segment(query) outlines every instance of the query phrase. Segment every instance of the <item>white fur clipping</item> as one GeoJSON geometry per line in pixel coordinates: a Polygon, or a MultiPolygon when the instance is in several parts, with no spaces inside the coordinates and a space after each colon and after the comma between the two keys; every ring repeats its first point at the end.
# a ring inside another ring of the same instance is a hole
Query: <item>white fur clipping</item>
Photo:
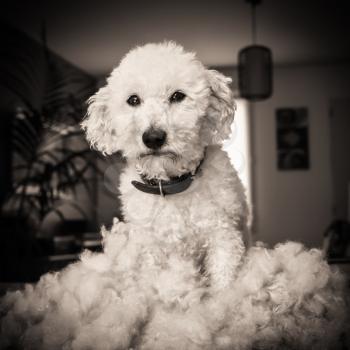
{"type": "Polygon", "coordinates": [[[233,286],[222,292],[214,292],[206,285],[205,280],[191,260],[176,253],[171,242],[160,241],[152,231],[140,231],[134,226],[116,222],[111,232],[105,231],[104,252],[98,254],[85,251],[78,262],[69,266],[61,272],[45,274],[35,286],[27,285],[23,291],[7,293],[0,304],[1,326],[0,348],[5,349],[12,345],[24,349],[150,349],[283,349],[336,349],[336,343],[344,322],[346,313],[343,296],[343,279],[337,271],[330,268],[322,258],[320,251],[315,249],[308,251],[301,244],[293,243],[281,244],[270,250],[258,245],[250,249],[241,266],[233,286]]]}

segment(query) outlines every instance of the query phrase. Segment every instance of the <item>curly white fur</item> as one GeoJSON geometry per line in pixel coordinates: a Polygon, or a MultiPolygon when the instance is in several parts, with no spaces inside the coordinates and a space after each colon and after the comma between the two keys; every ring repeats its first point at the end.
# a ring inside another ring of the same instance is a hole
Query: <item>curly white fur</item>
{"type": "Polygon", "coordinates": [[[219,145],[229,134],[235,108],[232,93],[228,86],[230,80],[218,72],[206,69],[192,54],[171,43],[149,44],[132,50],[112,73],[106,86],[101,88],[90,100],[88,116],[83,123],[89,142],[107,155],[121,150],[129,162],[121,178],[120,188],[125,224],[116,220],[110,232],[104,231],[104,253],[95,254],[85,251],[79,262],[58,273],[45,275],[35,287],[27,285],[23,292],[8,293],[2,302],[0,311],[2,315],[0,349],[14,343],[26,349],[211,349],[335,349],[346,316],[343,292],[343,278],[336,270],[332,270],[323,259],[320,251],[315,249],[308,251],[296,243],[286,243],[271,249],[258,245],[245,252],[243,241],[248,211],[243,187],[226,154],[219,145]],[[164,197],[140,192],[130,184],[141,176],[165,180],[189,172],[194,173],[203,156],[204,161],[190,188],[184,192],[164,197]],[[142,141],[142,134],[150,127],[162,128],[168,135],[161,154],[151,154],[142,141]],[[169,104],[169,96],[179,89],[187,96],[181,103],[169,104]],[[141,105],[134,108],[125,102],[132,93],[141,97],[141,105]]]}

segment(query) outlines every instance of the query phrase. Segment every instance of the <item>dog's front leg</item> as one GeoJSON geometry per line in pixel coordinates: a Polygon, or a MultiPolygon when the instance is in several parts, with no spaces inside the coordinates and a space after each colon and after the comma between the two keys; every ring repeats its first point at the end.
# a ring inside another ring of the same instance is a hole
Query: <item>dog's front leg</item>
{"type": "Polygon", "coordinates": [[[242,242],[241,232],[234,231],[231,227],[224,228],[220,227],[220,229],[215,229],[209,240],[208,249],[206,259],[206,270],[210,280],[211,287],[216,291],[222,290],[228,287],[233,281],[236,275],[236,272],[241,262],[245,249],[243,241],[242,242]]]}

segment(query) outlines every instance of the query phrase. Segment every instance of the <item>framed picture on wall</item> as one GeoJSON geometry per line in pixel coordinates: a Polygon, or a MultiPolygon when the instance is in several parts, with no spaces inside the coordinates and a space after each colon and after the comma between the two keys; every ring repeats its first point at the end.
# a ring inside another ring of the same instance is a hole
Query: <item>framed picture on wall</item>
{"type": "Polygon", "coordinates": [[[308,118],[308,112],[307,108],[278,108],[276,111],[276,128],[277,150],[277,166],[279,170],[302,170],[309,169],[310,165],[309,152],[308,118]]]}

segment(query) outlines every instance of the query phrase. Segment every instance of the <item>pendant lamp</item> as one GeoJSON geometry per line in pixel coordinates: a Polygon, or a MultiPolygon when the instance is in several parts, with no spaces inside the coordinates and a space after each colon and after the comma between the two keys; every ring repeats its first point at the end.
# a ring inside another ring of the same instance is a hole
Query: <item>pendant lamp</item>
{"type": "Polygon", "coordinates": [[[257,101],[267,99],[272,95],[273,85],[273,71],[272,52],[268,47],[256,44],[256,6],[260,4],[262,0],[246,0],[251,6],[252,30],[252,45],[245,47],[239,51],[238,58],[238,77],[240,96],[251,101],[257,101]]]}

